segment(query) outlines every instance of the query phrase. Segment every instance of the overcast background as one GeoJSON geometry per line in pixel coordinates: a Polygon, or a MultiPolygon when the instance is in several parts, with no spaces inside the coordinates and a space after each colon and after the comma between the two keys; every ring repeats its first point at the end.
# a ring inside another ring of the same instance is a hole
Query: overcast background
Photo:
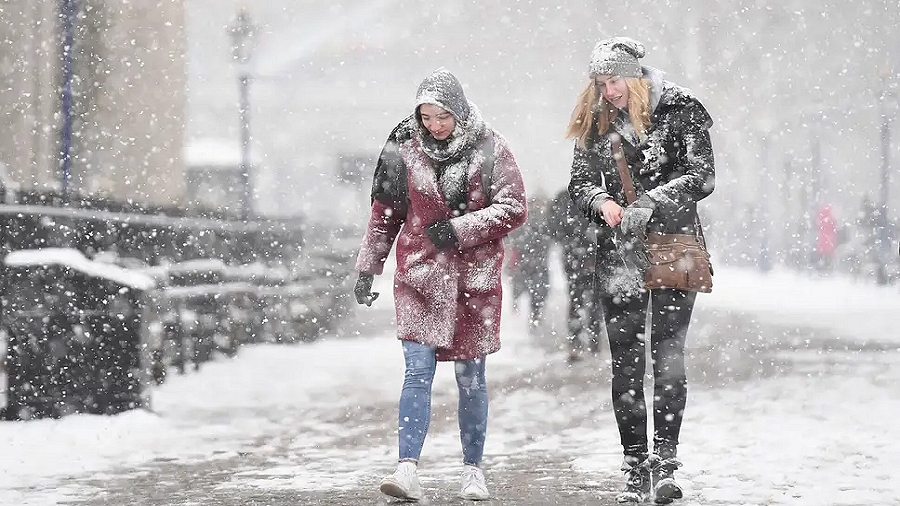
{"type": "Polygon", "coordinates": [[[237,82],[226,29],[239,5],[246,5],[260,30],[253,55],[252,126],[254,155],[261,160],[258,185],[260,210],[276,214],[321,213],[324,206],[348,209],[350,224],[365,218],[356,195],[348,196],[349,189],[335,185],[334,173],[339,156],[375,157],[389,130],[409,112],[418,82],[438,66],[446,66],[460,77],[470,99],[480,106],[489,122],[507,137],[517,157],[530,195],[550,195],[567,184],[573,144],[562,136],[575,99],[585,83],[589,54],[596,40],[615,35],[630,35],[647,45],[645,63],[665,70],[670,80],[694,90],[716,120],[712,133],[717,161],[717,191],[702,207],[712,225],[752,241],[767,229],[774,248],[802,238],[779,232],[806,220],[823,204],[831,205],[840,225],[853,223],[866,194],[879,205],[881,184],[887,179],[889,216],[899,217],[900,183],[895,175],[900,142],[893,142],[887,153],[891,168],[883,178],[882,118],[897,118],[897,73],[900,68],[900,7],[896,1],[745,0],[713,3],[696,1],[606,3],[573,1],[441,1],[365,0],[353,1],[273,0],[240,4],[230,0],[192,0],[187,4],[189,97],[188,142],[214,137],[238,142],[237,82]],[[882,105],[878,100],[884,90],[889,94],[882,105]]]}

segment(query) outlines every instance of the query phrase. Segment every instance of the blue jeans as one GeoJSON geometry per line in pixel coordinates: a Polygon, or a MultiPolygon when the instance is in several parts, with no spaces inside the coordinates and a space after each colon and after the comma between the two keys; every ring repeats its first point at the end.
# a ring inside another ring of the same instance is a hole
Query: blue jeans
{"type": "MultiPolygon", "coordinates": [[[[399,406],[399,453],[400,461],[418,461],[421,453],[430,422],[432,385],[437,363],[435,355],[435,349],[415,342],[402,341],[406,367],[404,381],[399,406]]],[[[485,378],[485,358],[455,362],[455,373],[459,392],[458,417],[464,464],[480,465],[483,454],[488,413],[488,396],[485,378]]]]}

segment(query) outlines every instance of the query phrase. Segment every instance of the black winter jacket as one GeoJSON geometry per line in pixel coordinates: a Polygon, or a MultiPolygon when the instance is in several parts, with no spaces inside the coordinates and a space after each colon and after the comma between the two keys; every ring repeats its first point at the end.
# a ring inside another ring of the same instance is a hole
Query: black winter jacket
{"type": "MultiPolygon", "coordinates": [[[[651,123],[643,141],[634,146],[623,134],[622,145],[638,197],[645,193],[657,205],[648,225],[648,231],[671,233],[701,233],[696,203],[713,192],[715,183],[714,157],[709,131],[713,121],[705,108],[689,90],[663,81],[659,102],[651,116],[651,123]]],[[[600,134],[594,126],[586,141],[585,148],[575,147],[569,191],[574,203],[586,216],[599,225],[597,262],[600,289],[610,295],[620,294],[623,284],[609,278],[623,275],[613,267],[622,263],[613,240],[613,231],[598,212],[596,203],[611,198],[625,208],[627,205],[616,162],[612,156],[609,132],[600,134]]]]}

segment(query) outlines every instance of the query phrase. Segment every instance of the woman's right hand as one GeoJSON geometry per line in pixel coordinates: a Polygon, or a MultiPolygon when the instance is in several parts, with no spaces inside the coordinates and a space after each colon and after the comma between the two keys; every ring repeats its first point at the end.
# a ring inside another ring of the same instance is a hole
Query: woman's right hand
{"type": "Polygon", "coordinates": [[[599,213],[610,227],[615,227],[621,222],[624,212],[623,208],[613,200],[607,198],[600,206],[599,213]]]}
{"type": "Polygon", "coordinates": [[[371,288],[374,280],[374,275],[372,274],[360,272],[354,290],[357,302],[361,305],[364,304],[370,307],[376,298],[378,298],[379,294],[378,292],[371,292],[371,288]]]}

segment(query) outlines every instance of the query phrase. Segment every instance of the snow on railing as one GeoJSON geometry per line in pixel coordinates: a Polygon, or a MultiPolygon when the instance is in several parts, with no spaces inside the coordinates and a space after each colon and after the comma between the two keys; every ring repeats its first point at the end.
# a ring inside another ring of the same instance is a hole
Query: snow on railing
{"type": "Polygon", "coordinates": [[[5,257],[4,262],[8,267],[19,267],[57,265],[67,267],[90,276],[109,280],[124,286],[140,290],[150,290],[156,286],[156,282],[151,276],[120,267],[116,265],[93,261],[87,258],[78,250],[71,248],[44,248],[42,249],[20,250],[12,251],[5,257]]]}

